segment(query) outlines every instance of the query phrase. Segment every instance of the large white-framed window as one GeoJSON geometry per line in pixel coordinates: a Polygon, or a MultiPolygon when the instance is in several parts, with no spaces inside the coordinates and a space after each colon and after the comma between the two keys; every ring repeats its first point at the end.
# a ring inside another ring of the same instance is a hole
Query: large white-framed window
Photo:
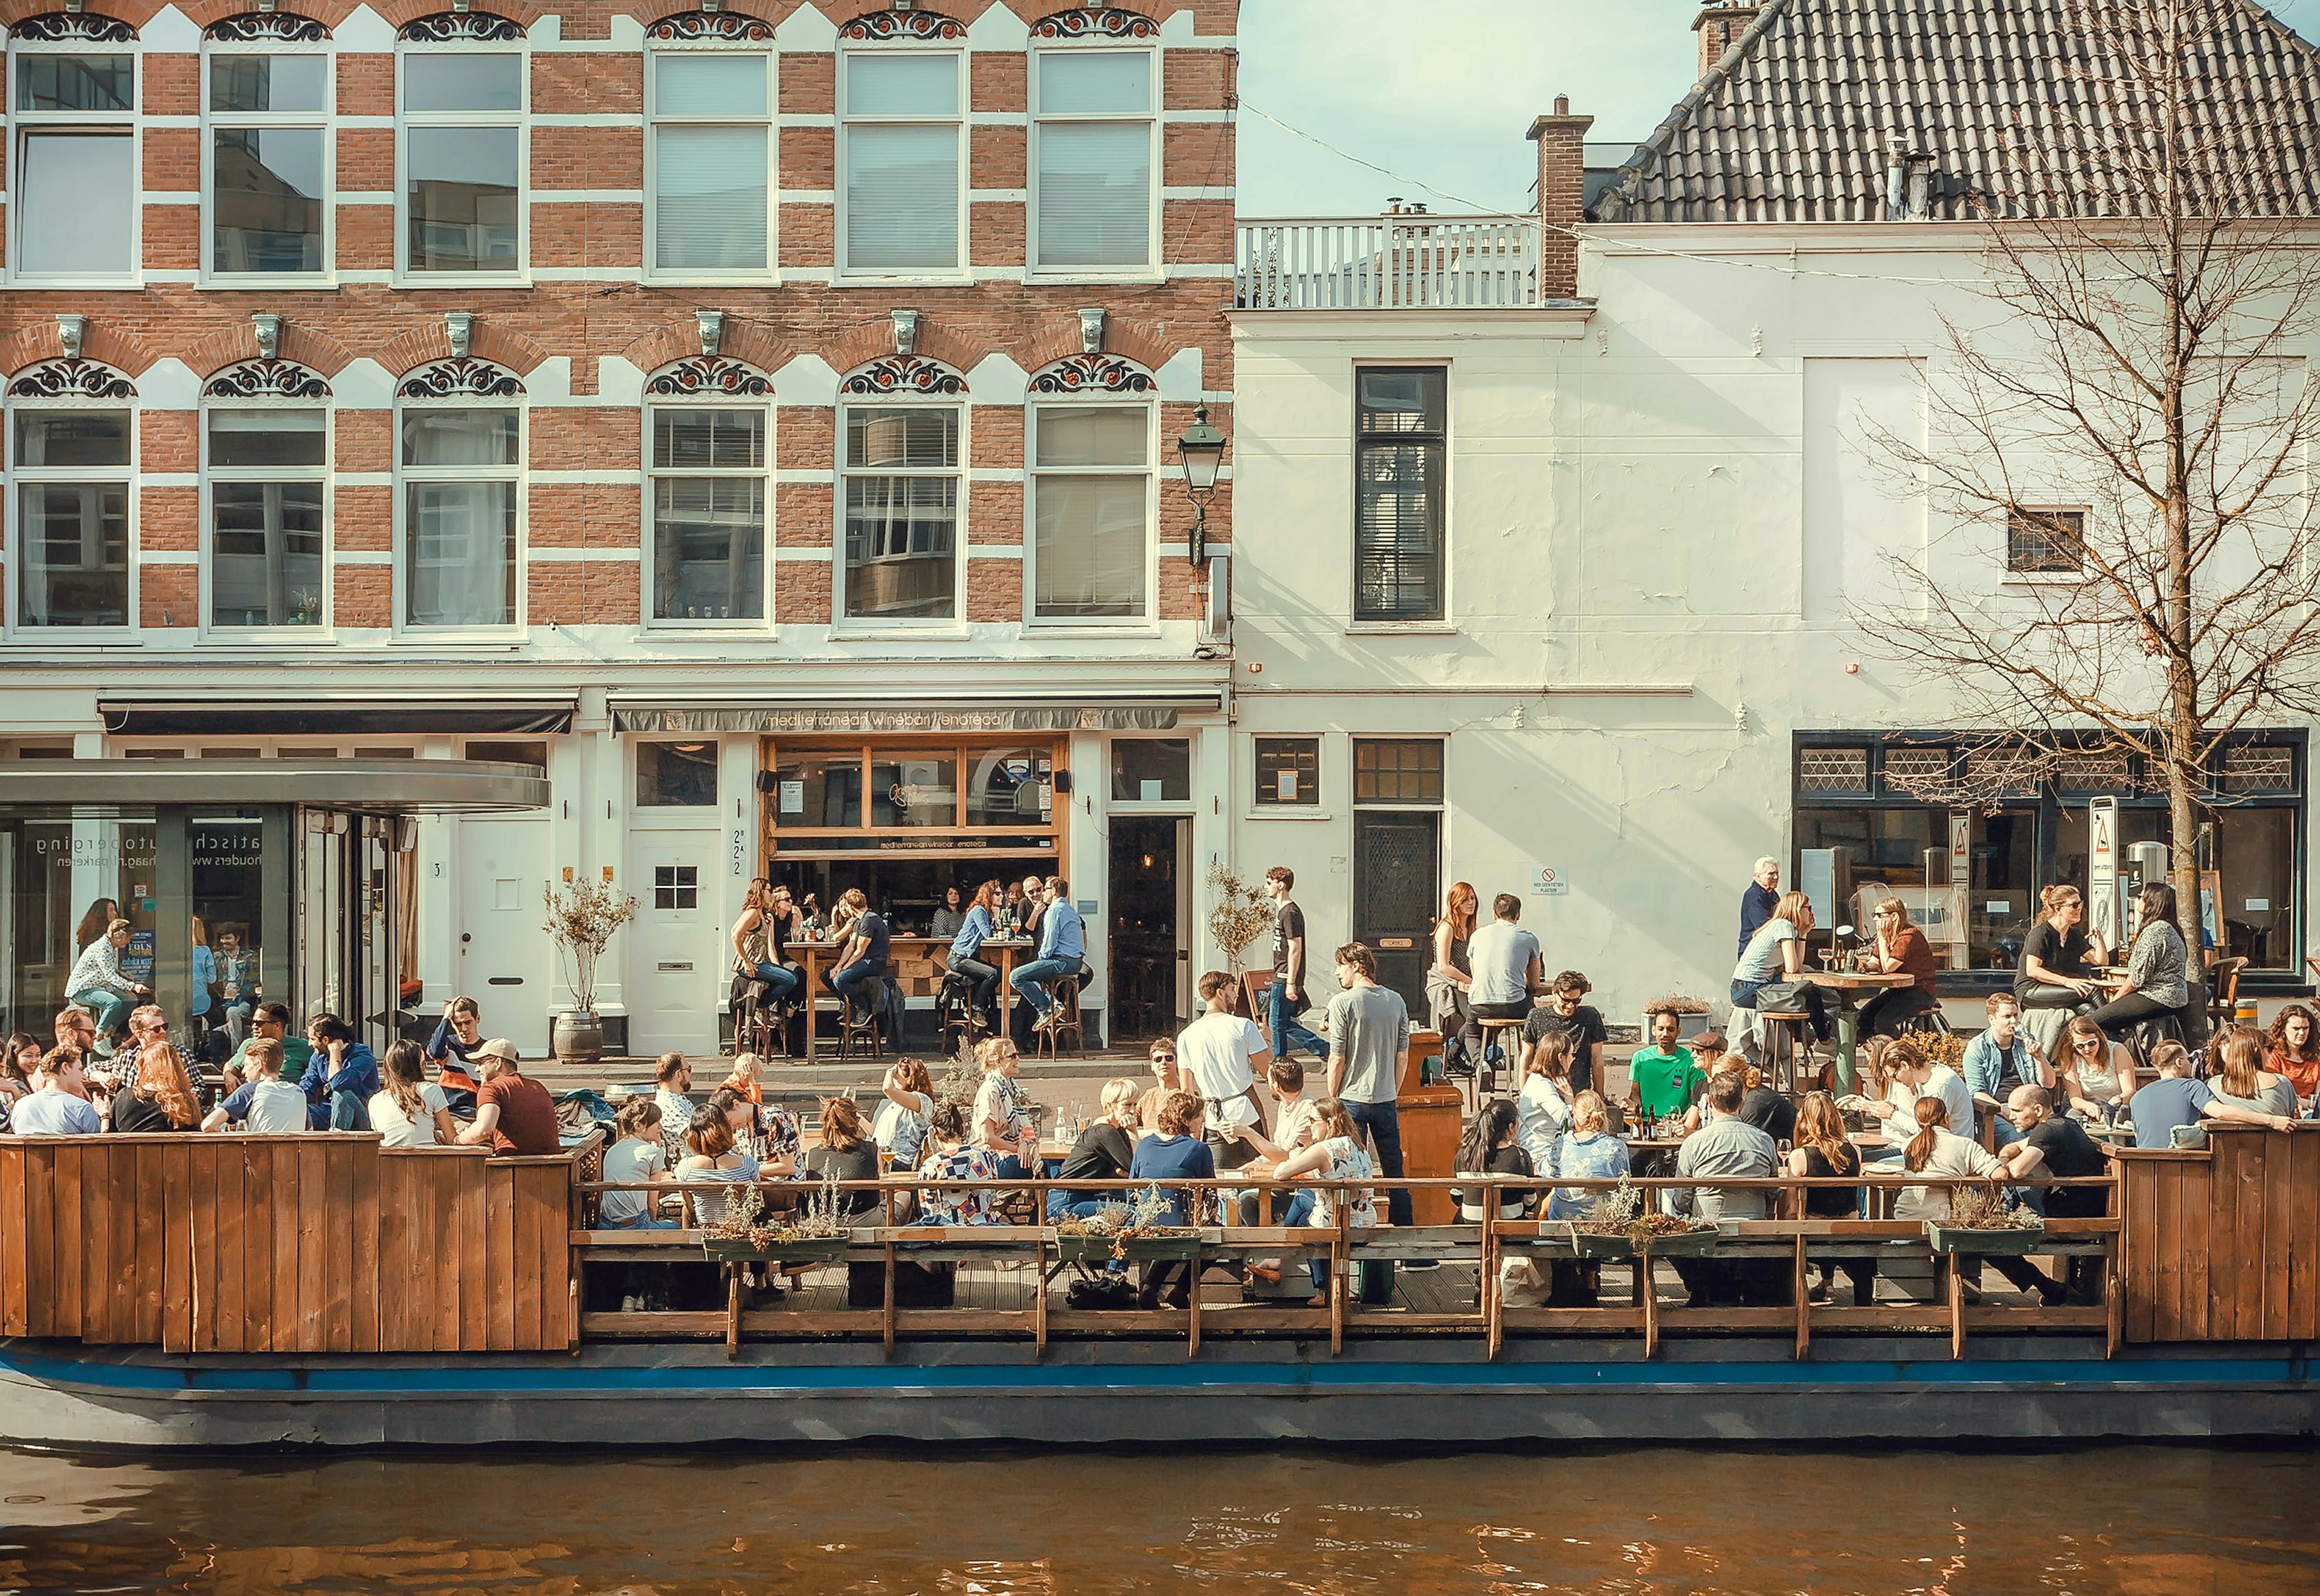
{"type": "Polygon", "coordinates": [[[842,409],[839,621],[876,625],[956,621],[963,610],[963,406],[946,404],[855,404],[842,409]]]}
{"type": "Polygon", "coordinates": [[[1155,502],[1155,406],[1148,404],[1116,404],[1079,402],[1032,406],[1029,418],[1031,617],[1035,621],[1071,623],[1149,621],[1152,613],[1155,502]]]}
{"type": "Polygon", "coordinates": [[[135,596],[131,558],[134,496],[134,421],[128,407],[24,405],[10,408],[7,424],[14,520],[10,567],[14,588],[10,619],[16,629],[126,630],[133,624],[135,596]]]}
{"type": "Polygon", "coordinates": [[[204,612],[210,630],[312,639],[326,625],[328,412],[316,405],[207,408],[203,414],[203,477],[205,494],[204,612]]]}
{"type": "Polygon", "coordinates": [[[957,275],[964,270],[965,204],[964,134],[965,53],[955,50],[878,50],[840,55],[840,270],[854,275],[957,275]]]}
{"type": "Polygon", "coordinates": [[[768,612],[766,558],[770,413],[766,406],[678,403],[653,404],[647,413],[648,617],[654,623],[684,627],[763,623],[768,612]]]}
{"type": "Polygon", "coordinates": [[[524,258],[527,73],[524,51],[403,45],[399,51],[398,170],[400,175],[398,268],[405,276],[439,280],[464,277],[490,280],[521,273],[524,258]]]}
{"type": "Polygon", "coordinates": [[[1033,52],[1033,185],[1031,259],[1040,272],[1148,271],[1154,268],[1154,240],[1157,235],[1155,53],[1147,50],[1115,50],[1049,48],[1033,52]]]}
{"type": "Polygon", "coordinates": [[[396,583],[398,627],[406,630],[500,631],[518,627],[521,619],[521,407],[480,403],[405,403],[397,413],[399,529],[396,583]]]}
{"type": "Polygon", "coordinates": [[[212,278],[324,273],[330,268],[332,57],[326,48],[210,46],[204,50],[204,108],[208,127],[204,147],[204,269],[212,278]]]}
{"type": "Polygon", "coordinates": [[[9,45],[13,171],[9,195],[11,276],[19,282],[133,280],[140,270],[140,169],[135,117],[137,59],[131,51],[93,45],[48,46],[16,41],[9,45]]]}
{"type": "Polygon", "coordinates": [[[730,278],[763,276],[771,263],[772,56],[765,50],[660,50],[648,55],[648,180],[647,185],[648,270],[657,277],[730,278]]]}

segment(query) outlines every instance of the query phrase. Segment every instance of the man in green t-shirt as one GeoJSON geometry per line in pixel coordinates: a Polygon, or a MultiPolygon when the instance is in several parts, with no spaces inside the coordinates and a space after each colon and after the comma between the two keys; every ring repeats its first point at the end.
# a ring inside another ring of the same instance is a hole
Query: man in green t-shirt
{"type": "Polygon", "coordinates": [[[230,1090],[250,1080],[250,1073],[245,1066],[245,1056],[252,1041],[267,1038],[279,1044],[283,1050],[282,1074],[286,1076],[303,1072],[313,1050],[303,1038],[290,1038],[286,1034],[290,1015],[285,1004],[270,1002],[258,1004],[250,1016],[250,1034],[224,1066],[230,1090]]]}
{"type": "Polygon", "coordinates": [[[1639,1124],[1671,1117],[1681,1118],[1690,1111],[1706,1078],[1690,1050],[1676,1045],[1681,1023],[1673,1011],[1657,1011],[1651,1017],[1652,1046],[1636,1051],[1630,1062],[1630,1088],[1627,1105],[1628,1117],[1639,1124]]]}

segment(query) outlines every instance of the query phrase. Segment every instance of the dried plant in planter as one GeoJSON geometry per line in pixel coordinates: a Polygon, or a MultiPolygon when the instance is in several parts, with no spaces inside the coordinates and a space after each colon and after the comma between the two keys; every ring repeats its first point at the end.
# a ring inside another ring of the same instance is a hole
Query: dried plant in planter
{"type": "Polygon", "coordinates": [[[1884,1067],[1889,1074],[1900,1066],[1925,1063],[1942,1065],[1955,1069],[1962,1062],[1966,1042],[1963,1037],[1952,1033],[1920,1032],[1907,1033],[1890,1041],[1883,1057],[1884,1067]]]}
{"type": "Polygon", "coordinates": [[[1701,1000],[1681,994],[1669,994],[1649,1000],[1644,1004],[1642,1011],[1646,1014],[1665,1011],[1684,1015],[1705,1014],[1710,1011],[1708,1004],[1701,1000]]]}
{"type": "Polygon", "coordinates": [[[2037,1214],[2025,1208],[2007,1206],[2001,1191],[1990,1186],[1953,1188],[1949,1218],[1940,1222],[1947,1228],[1961,1229],[1993,1230],[2043,1228],[2037,1214]]]}
{"type": "Polygon", "coordinates": [[[737,1185],[728,1192],[720,1217],[706,1228],[705,1236],[718,1240],[744,1241],[761,1250],[772,1250],[784,1244],[830,1240],[848,1236],[848,1227],[840,1221],[841,1195],[834,1171],[824,1179],[817,1192],[779,1225],[764,1222],[764,1193],[757,1184],[737,1185]]]}
{"type": "Polygon", "coordinates": [[[1219,859],[1210,866],[1205,883],[1217,897],[1207,920],[1210,931],[1225,956],[1228,971],[1237,976],[1244,970],[1243,953],[1271,930],[1276,911],[1263,884],[1248,884],[1219,859]]]}
{"type": "Polygon", "coordinates": [[[1715,1229],[1713,1223],[1662,1212],[1649,1203],[1645,1192],[1623,1176],[1616,1189],[1601,1195],[1583,1217],[1572,1222],[1574,1231],[1590,1235],[1624,1238],[1633,1246],[1641,1247],[1658,1238],[1715,1229]]]}
{"type": "Polygon", "coordinates": [[[1125,1259],[1124,1241],[1137,1238],[1190,1238],[1199,1233],[1192,1228],[1162,1223],[1171,1211],[1171,1202],[1155,1186],[1128,1194],[1127,1203],[1109,1202],[1087,1217],[1069,1216],[1056,1226],[1059,1237],[1110,1239],[1112,1257],[1125,1259]]]}
{"type": "Polygon", "coordinates": [[[972,1105],[980,1089],[982,1075],[974,1061],[971,1047],[963,1042],[949,1068],[934,1082],[934,1096],[938,1104],[953,1102],[965,1108],[972,1105]]]}

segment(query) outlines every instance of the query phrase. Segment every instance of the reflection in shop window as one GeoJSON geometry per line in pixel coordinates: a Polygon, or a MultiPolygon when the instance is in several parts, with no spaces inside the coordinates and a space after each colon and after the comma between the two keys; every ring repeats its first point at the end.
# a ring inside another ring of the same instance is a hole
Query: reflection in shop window
{"type": "Polygon", "coordinates": [[[1052,758],[1045,748],[1019,748],[974,750],[969,792],[967,823],[972,826],[1018,827],[1045,823],[1052,818],[1052,758]]]}
{"type": "Polygon", "coordinates": [[[873,750],[871,757],[872,824],[875,828],[951,828],[958,825],[958,757],[955,750],[944,748],[928,752],[873,750]]]}
{"type": "Polygon", "coordinates": [[[1114,803],[1189,802],[1191,754],[1189,739],[1115,739],[1111,745],[1111,796],[1114,803]]]}
{"type": "Polygon", "coordinates": [[[717,747],[712,743],[666,743],[647,742],[637,744],[638,777],[637,803],[639,807],[707,807],[715,805],[717,793],[716,768],[717,747]]]}

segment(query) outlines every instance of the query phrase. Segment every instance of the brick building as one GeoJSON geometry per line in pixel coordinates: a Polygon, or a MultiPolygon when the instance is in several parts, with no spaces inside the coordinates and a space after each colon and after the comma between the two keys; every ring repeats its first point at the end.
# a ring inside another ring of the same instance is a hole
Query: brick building
{"type": "Polygon", "coordinates": [[[1175,444],[1201,404],[1228,437],[1235,0],[1057,9],[1052,0],[702,0],[702,6],[440,0],[6,0],[10,137],[0,347],[8,437],[0,770],[7,759],[183,759],[189,809],[0,807],[10,1024],[58,997],[85,911],[114,899],[170,995],[193,979],[192,939],[230,925],[259,951],[267,991],[370,1014],[475,993],[493,1029],[539,1048],[564,992],[539,926],[545,882],[609,875],[644,905],[602,972],[598,1003],[636,1049],[713,1047],[727,926],[759,871],[822,895],[862,884],[904,929],[925,924],[947,885],[1061,870],[1092,912],[1092,1005],[1165,1024],[1189,960],[1192,861],[1223,849],[1228,479],[1208,509],[1201,570],[1175,444]],[[317,761],[491,760],[544,768],[554,798],[538,813],[390,823],[289,894],[282,853],[324,846],[297,816],[202,812],[200,764],[280,760],[287,799],[317,761]],[[178,856],[202,931],[154,918],[151,876],[178,856]],[[214,845],[173,840],[177,820],[249,822],[214,845]]]}

